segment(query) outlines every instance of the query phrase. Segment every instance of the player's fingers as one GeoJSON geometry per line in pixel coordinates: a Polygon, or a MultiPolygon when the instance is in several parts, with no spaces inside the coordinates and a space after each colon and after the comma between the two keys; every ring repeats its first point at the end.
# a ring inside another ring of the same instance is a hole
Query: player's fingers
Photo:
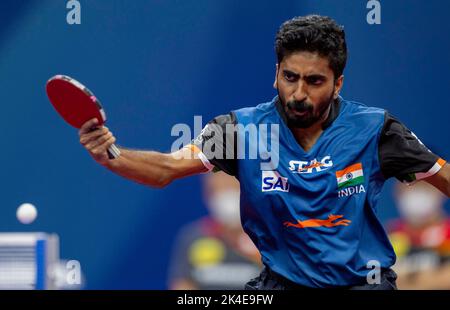
{"type": "Polygon", "coordinates": [[[109,132],[108,128],[106,127],[100,127],[88,133],[84,134],[80,136],[80,143],[84,145],[85,145],[89,142],[97,139],[101,136],[107,135],[109,132]]]}
{"type": "Polygon", "coordinates": [[[80,136],[80,142],[87,142],[87,140],[90,140],[99,136],[107,134],[109,130],[105,127],[99,127],[95,128],[92,128],[91,131],[80,136]]]}
{"type": "Polygon", "coordinates": [[[99,155],[103,154],[107,151],[110,146],[116,142],[116,138],[113,136],[106,141],[100,145],[99,145],[91,150],[91,154],[92,153],[95,155],[99,155]]]}
{"type": "Polygon", "coordinates": [[[96,147],[101,145],[110,139],[114,135],[110,132],[108,132],[106,133],[96,137],[97,138],[93,140],[86,144],[85,145],[86,148],[90,150],[96,148],[96,147]]]}
{"type": "Polygon", "coordinates": [[[79,130],[79,134],[80,136],[91,131],[91,128],[97,124],[98,124],[98,120],[96,118],[92,118],[94,119],[91,119],[82,125],[82,126],[79,130]]]}
{"type": "Polygon", "coordinates": [[[106,141],[111,137],[112,137],[112,133],[107,133],[107,134],[100,136],[95,139],[90,141],[89,143],[85,144],[85,148],[89,150],[91,150],[102,144],[106,141]]]}

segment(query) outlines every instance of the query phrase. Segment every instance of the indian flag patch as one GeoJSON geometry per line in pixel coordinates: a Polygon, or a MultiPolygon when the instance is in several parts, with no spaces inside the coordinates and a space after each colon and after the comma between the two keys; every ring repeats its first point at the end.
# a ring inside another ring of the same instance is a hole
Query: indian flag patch
{"type": "Polygon", "coordinates": [[[338,185],[338,189],[340,190],[347,187],[359,185],[364,183],[364,179],[363,168],[361,163],[357,163],[347,167],[345,169],[337,171],[336,173],[336,177],[338,185]]]}

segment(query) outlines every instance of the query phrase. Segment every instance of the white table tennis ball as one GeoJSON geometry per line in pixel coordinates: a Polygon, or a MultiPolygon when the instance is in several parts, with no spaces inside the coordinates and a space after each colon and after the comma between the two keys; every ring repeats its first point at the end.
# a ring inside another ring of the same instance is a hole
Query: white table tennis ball
{"type": "Polygon", "coordinates": [[[36,207],[32,204],[28,203],[24,203],[19,206],[17,210],[16,215],[19,221],[23,224],[29,224],[31,223],[36,219],[37,215],[37,211],[36,207]]]}

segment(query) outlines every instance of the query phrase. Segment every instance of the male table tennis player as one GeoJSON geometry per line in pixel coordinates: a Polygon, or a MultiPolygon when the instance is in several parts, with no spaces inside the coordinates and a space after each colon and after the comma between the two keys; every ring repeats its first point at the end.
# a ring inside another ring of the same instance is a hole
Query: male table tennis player
{"type": "Polygon", "coordinates": [[[427,149],[410,130],[384,110],[345,100],[339,94],[344,80],[343,71],[346,64],[347,52],[344,29],[328,17],[311,15],[290,20],[282,25],[276,36],[275,46],[277,57],[276,75],[274,86],[279,93],[272,101],[253,107],[240,109],[213,119],[191,145],[171,154],[121,149],[122,155],[117,159],[109,161],[106,150],[116,140],[106,127],[90,133],[88,129],[96,124],[91,120],[80,129],[80,141],[95,160],[117,174],[144,184],[160,188],[179,178],[208,171],[214,167],[234,176],[241,182],[241,220],[244,229],[260,251],[265,268],[259,277],[247,283],[246,289],[341,288],[358,289],[396,289],[396,275],[390,268],[395,262],[395,254],[376,213],[376,206],[382,186],[386,179],[393,177],[405,182],[413,182],[422,179],[438,188],[446,195],[450,196],[450,165],[427,149]],[[227,155],[241,144],[252,145],[248,135],[238,130],[236,134],[239,145],[224,143],[235,134],[225,130],[228,124],[250,125],[279,124],[279,140],[278,165],[269,170],[261,170],[263,159],[259,154],[256,159],[235,157],[220,159],[216,151],[205,151],[206,144],[218,140],[217,146],[227,155]],[[379,264],[380,276],[374,275],[369,282],[369,272],[379,264]],[[224,130],[225,139],[219,134],[215,134],[218,128],[224,130]],[[189,160],[192,151],[195,156],[189,160]],[[188,158],[178,159],[182,155],[188,158]]]}

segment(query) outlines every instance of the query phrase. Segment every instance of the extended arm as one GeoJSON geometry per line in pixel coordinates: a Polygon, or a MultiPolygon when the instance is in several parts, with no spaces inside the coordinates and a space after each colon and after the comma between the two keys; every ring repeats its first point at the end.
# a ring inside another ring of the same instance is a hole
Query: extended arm
{"type": "Polygon", "coordinates": [[[108,147],[115,142],[115,138],[109,130],[105,127],[100,127],[93,131],[90,129],[96,125],[95,120],[90,120],[79,130],[80,142],[88,151],[93,158],[99,163],[115,173],[136,182],[154,187],[161,188],[167,185],[176,179],[208,171],[208,170],[197,156],[197,152],[191,148],[184,148],[176,152],[170,154],[166,154],[152,151],[147,151],[129,150],[121,148],[121,154],[117,159],[109,160],[107,153],[108,147]]]}

